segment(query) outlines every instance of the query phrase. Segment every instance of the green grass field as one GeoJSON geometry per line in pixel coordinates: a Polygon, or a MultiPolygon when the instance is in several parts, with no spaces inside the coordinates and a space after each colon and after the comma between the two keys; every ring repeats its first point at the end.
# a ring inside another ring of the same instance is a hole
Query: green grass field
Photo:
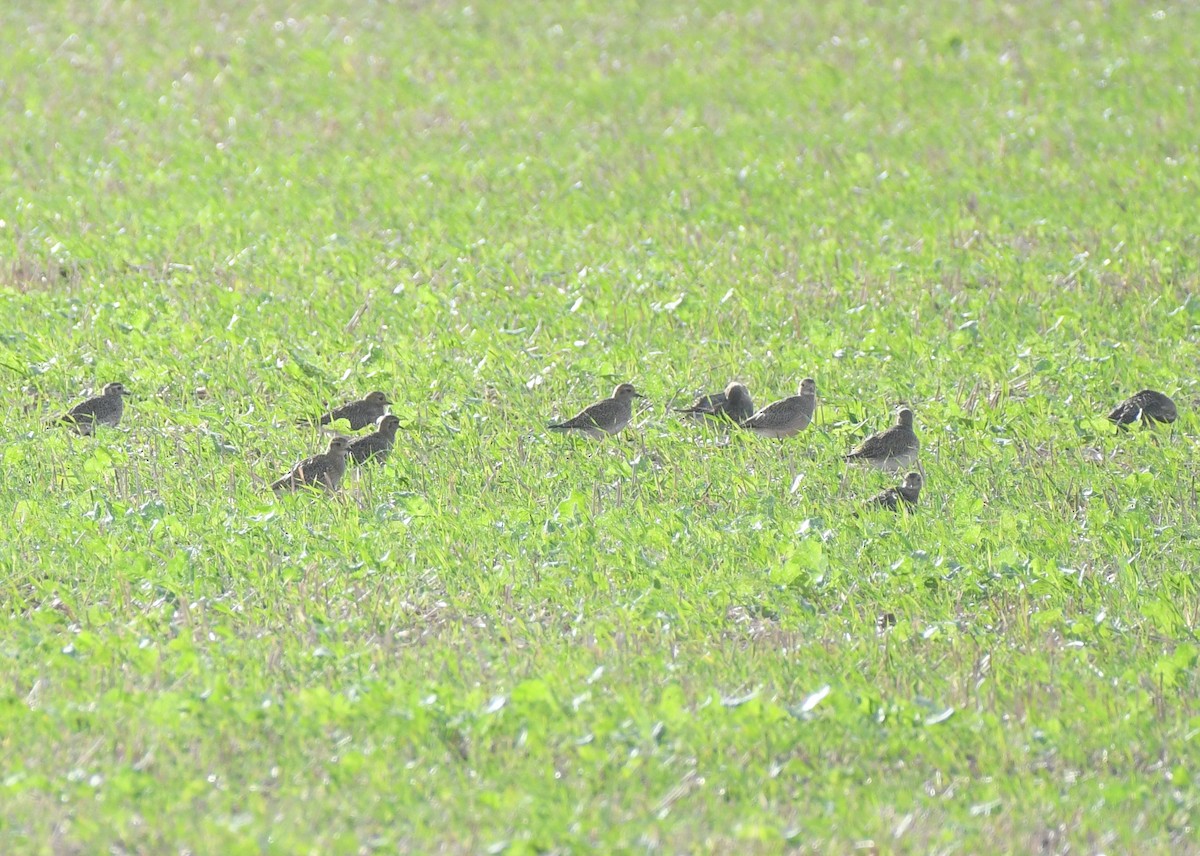
{"type": "Polygon", "coordinates": [[[1199,10],[1194,4],[741,2],[403,3],[245,4],[17,0],[0,6],[0,381],[6,398],[0,509],[0,853],[77,854],[775,852],[1198,853],[1200,404],[1199,10]],[[351,480],[340,496],[272,496],[267,484],[326,441],[293,421],[375,388],[391,393],[406,427],[387,466],[351,480]],[[695,428],[667,410],[738,378],[765,404],[812,375],[822,404],[810,429],[786,443],[695,428]],[[914,515],[854,514],[893,478],[841,464],[852,443],[888,423],[899,401],[915,409],[927,485],[914,515]],[[576,443],[543,429],[629,379],[650,397],[619,439],[576,443]],[[43,421],[111,379],[134,390],[123,424],[89,439],[43,429],[43,421]],[[1144,385],[1174,395],[1182,415],[1172,428],[1116,433],[1103,414],[1144,385]]]}

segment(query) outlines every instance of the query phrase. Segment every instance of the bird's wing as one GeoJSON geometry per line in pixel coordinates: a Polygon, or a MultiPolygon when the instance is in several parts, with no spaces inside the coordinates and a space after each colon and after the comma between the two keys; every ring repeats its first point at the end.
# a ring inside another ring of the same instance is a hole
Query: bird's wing
{"type": "Polygon", "coordinates": [[[889,509],[895,509],[897,505],[898,492],[896,488],[889,488],[873,497],[869,504],[875,506],[880,506],[889,509]]]}
{"type": "Polygon", "coordinates": [[[759,425],[770,422],[780,417],[785,408],[789,406],[790,399],[784,399],[769,404],[746,419],[742,424],[748,426],[759,425]]]}
{"type": "Polygon", "coordinates": [[[377,434],[371,434],[352,442],[350,446],[350,451],[351,455],[355,455],[369,457],[373,456],[383,448],[382,438],[377,434]]]}
{"type": "Polygon", "coordinates": [[[677,408],[676,412],[699,414],[714,414],[720,412],[725,402],[725,398],[723,393],[719,393],[712,395],[702,395],[696,398],[694,402],[689,406],[685,408],[677,408]]]}
{"type": "Polygon", "coordinates": [[[598,428],[600,418],[603,414],[607,400],[589,406],[570,419],[553,427],[570,428],[598,428]]]}
{"type": "Polygon", "coordinates": [[[94,398],[85,401],[73,407],[67,412],[66,417],[76,419],[94,417],[99,406],[101,400],[94,398]]]}
{"type": "Polygon", "coordinates": [[[276,490],[293,485],[297,482],[301,465],[298,464],[286,474],[271,484],[271,489],[276,490]]]}
{"type": "Polygon", "coordinates": [[[307,481],[311,481],[314,477],[319,475],[321,470],[322,460],[319,455],[307,458],[300,462],[293,468],[292,475],[297,478],[307,481]]]}
{"type": "Polygon", "coordinates": [[[870,458],[883,456],[889,451],[890,445],[884,432],[880,432],[867,437],[851,450],[847,457],[865,457],[870,458]]]}
{"type": "Polygon", "coordinates": [[[1136,418],[1138,407],[1131,401],[1125,401],[1113,408],[1108,415],[1107,419],[1121,424],[1132,421],[1136,418]]]}

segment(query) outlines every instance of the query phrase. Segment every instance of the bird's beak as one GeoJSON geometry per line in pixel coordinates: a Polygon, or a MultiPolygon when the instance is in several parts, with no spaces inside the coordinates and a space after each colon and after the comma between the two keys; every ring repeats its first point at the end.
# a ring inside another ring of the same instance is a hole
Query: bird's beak
{"type": "Polygon", "coordinates": [[[647,397],[641,393],[635,392],[634,391],[633,395],[634,397],[644,399],[647,397]]]}

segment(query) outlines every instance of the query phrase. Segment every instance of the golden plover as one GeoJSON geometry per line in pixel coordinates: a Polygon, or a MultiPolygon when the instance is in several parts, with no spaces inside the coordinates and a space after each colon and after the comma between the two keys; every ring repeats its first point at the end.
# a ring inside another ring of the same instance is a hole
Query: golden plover
{"type": "Polygon", "coordinates": [[[816,407],[816,388],[815,379],[805,378],[800,385],[799,394],[771,403],[742,422],[741,426],[760,436],[772,438],[787,438],[799,433],[811,423],[816,407]]]}
{"type": "Polygon", "coordinates": [[[890,472],[896,472],[902,468],[914,465],[918,457],[919,441],[913,429],[914,420],[912,411],[905,406],[897,411],[895,425],[866,438],[856,446],[844,458],[848,461],[863,461],[874,467],[890,472]]]}
{"type": "Polygon", "coordinates": [[[923,478],[919,472],[913,471],[907,474],[900,485],[886,489],[869,500],[866,504],[867,508],[882,508],[892,511],[898,511],[902,505],[915,509],[923,484],[923,478]]]}
{"type": "Polygon", "coordinates": [[[80,435],[92,435],[97,425],[112,427],[119,424],[124,411],[124,398],[131,393],[119,382],[105,384],[100,396],[93,397],[71,408],[67,413],[52,420],[51,425],[60,424],[68,425],[80,435]]]}
{"type": "MultiPolygon", "coordinates": [[[[344,404],[322,415],[317,423],[321,426],[329,425],[339,420],[345,420],[350,424],[350,429],[356,431],[368,426],[375,425],[380,417],[384,415],[390,402],[384,393],[379,391],[375,391],[368,394],[365,398],[344,404]]],[[[311,420],[301,420],[301,424],[311,424],[311,420]]]]}
{"type": "Polygon", "coordinates": [[[397,430],[400,424],[399,418],[393,414],[386,414],[378,420],[376,432],[354,440],[351,444],[349,450],[349,456],[355,465],[360,465],[369,461],[383,463],[390,454],[394,444],[397,430]]]}
{"type": "Polygon", "coordinates": [[[338,489],[346,468],[346,459],[350,446],[350,437],[336,436],[331,439],[327,452],[307,458],[295,465],[288,474],[271,485],[272,490],[276,491],[297,489],[302,487],[313,486],[332,491],[338,489]]]}
{"type": "Polygon", "coordinates": [[[724,391],[698,397],[690,407],[675,410],[693,419],[729,419],[736,423],[740,423],[749,418],[754,412],[752,399],[746,386],[736,381],[728,384],[724,391]]]}
{"type": "Polygon", "coordinates": [[[1157,422],[1173,423],[1177,418],[1177,408],[1172,399],[1162,393],[1153,390],[1143,389],[1118,405],[1106,417],[1121,427],[1141,419],[1146,425],[1157,422]]]}
{"type": "Polygon", "coordinates": [[[631,383],[622,383],[615,387],[612,397],[598,402],[586,408],[570,419],[563,422],[548,425],[548,430],[564,433],[576,432],[593,439],[602,439],[605,435],[618,433],[628,424],[632,417],[632,399],[637,398],[644,398],[631,383]]]}

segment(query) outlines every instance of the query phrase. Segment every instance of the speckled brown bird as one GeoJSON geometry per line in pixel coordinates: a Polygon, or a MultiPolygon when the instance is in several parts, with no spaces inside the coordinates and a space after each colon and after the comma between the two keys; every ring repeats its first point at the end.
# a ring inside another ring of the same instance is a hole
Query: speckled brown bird
{"type": "Polygon", "coordinates": [[[631,383],[622,383],[615,388],[612,397],[589,406],[570,419],[562,422],[548,425],[549,430],[561,433],[577,433],[593,439],[601,439],[607,435],[619,433],[632,419],[632,402],[634,398],[644,398],[631,383]]]}
{"type": "Polygon", "coordinates": [[[690,407],[676,409],[677,412],[697,420],[731,420],[735,423],[741,423],[754,413],[753,401],[747,388],[744,384],[735,381],[728,384],[722,392],[699,396],[690,407]]]}
{"type": "Polygon", "coordinates": [[[1176,421],[1178,414],[1176,406],[1172,399],[1164,394],[1153,390],[1143,389],[1118,405],[1109,413],[1107,418],[1120,426],[1128,425],[1140,419],[1147,425],[1157,422],[1170,423],[1176,421]]]}
{"type": "MultiPolygon", "coordinates": [[[[317,422],[321,426],[329,425],[339,420],[344,420],[348,422],[351,430],[357,431],[376,424],[380,417],[384,415],[391,402],[383,392],[375,391],[368,394],[365,398],[344,404],[322,415],[317,422]]],[[[302,420],[302,424],[311,424],[311,420],[302,420]]]]}
{"type": "Polygon", "coordinates": [[[349,450],[349,457],[356,466],[371,461],[382,464],[388,457],[394,445],[397,430],[400,424],[399,418],[393,414],[387,414],[380,418],[375,432],[355,440],[351,444],[349,450]]]}
{"type": "Polygon", "coordinates": [[[865,504],[868,509],[882,508],[892,511],[898,511],[902,505],[915,509],[923,484],[923,478],[919,472],[913,471],[907,474],[900,485],[886,489],[869,500],[865,504]]]}
{"type": "Polygon", "coordinates": [[[786,438],[796,435],[811,423],[816,407],[816,388],[815,379],[806,378],[801,382],[798,394],[769,404],[742,422],[740,426],[760,436],[771,438],[786,438]]]}
{"type": "Polygon", "coordinates": [[[131,394],[119,381],[104,385],[101,396],[93,397],[71,408],[67,413],[51,421],[50,425],[67,425],[81,435],[93,435],[97,425],[112,427],[118,425],[123,415],[125,397],[131,394]]]}
{"type": "Polygon", "coordinates": [[[914,430],[914,414],[908,407],[902,407],[897,411],[895,425],[866,438],[851,450],[844,458],[848,461],[863,461],[874,467],[890,472],[895,472],[916,463],[919,450],[919,441],[914,430]]]}
{"type": "Polygon", "coordinates": [[[346,468],[346,459],[350,446],[350,438],[342,436],[334,436],[330,442],[327,452],[307,458],[295,465],[289,473],[271,485],[271,489],[277,492],[285,490],[293,490],[303,487],[317,487],[332,491],[339,487],[346,468]]]}

